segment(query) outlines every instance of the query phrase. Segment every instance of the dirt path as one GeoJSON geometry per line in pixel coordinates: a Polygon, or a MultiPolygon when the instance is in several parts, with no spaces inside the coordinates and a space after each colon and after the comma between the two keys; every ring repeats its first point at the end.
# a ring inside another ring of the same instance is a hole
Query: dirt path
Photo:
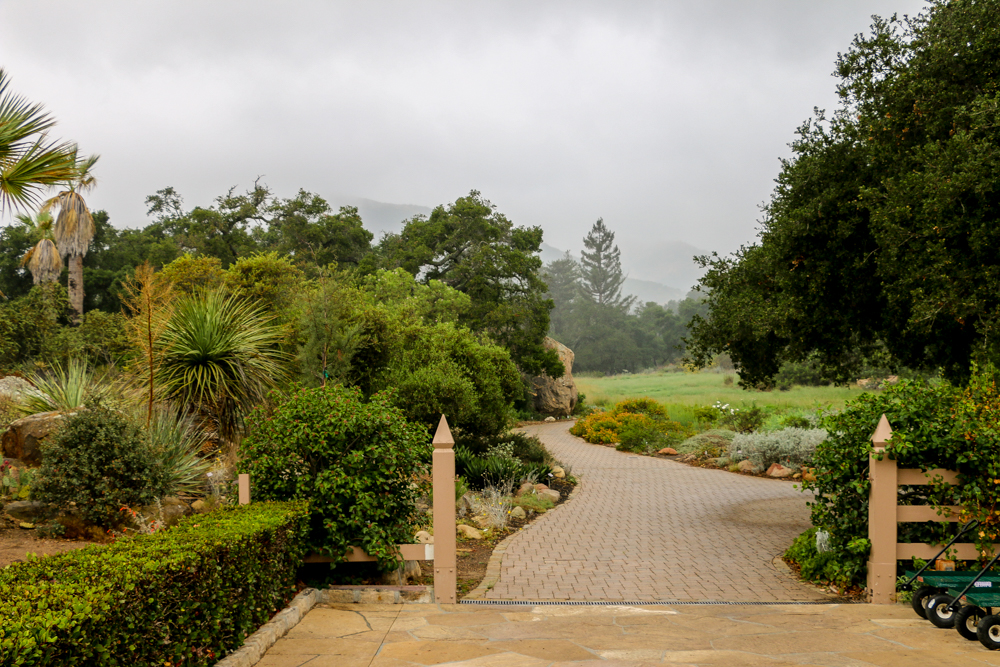
{"type": "Polygon", "coordinates": [[[502,600],[746,601],[765,602],[823,600],[822,594],[797,582],[781,561],[775,562],[796,536],[809,527],[808,498],[788,482],[687,466],[673,461],[631,455],[582,441],[568,433],[569,422],[527,426],[523,430],[540,438],[556,458],[572,466],[573,473],[582,479],[574,498],[557,511],[540,518],[510,541],[503,558],[500,578],[484,598],[502,600]]]}

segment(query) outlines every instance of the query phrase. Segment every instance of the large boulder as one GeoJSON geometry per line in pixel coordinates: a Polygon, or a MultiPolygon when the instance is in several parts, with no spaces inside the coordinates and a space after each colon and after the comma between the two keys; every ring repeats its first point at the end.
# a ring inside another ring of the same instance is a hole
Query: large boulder
{"type": "Polygon", "coordinates": [[[54,411],[31,415],[12,422],[0,438],[3,456],[19,459],[28,466],[36,466],[41,464],[41,457],[40,444],[44,439],[58,428],[63,420],[72,413],[54,411]]]}
{"type": "Polygon", "coordinates": [[[567,416],[571,414],[576,405],[578,398],[578,391],[572,376],[572,367],[575,356],[571,349],[547,336],[544,342],[545,347],[556,351],[565,369],[564,375],[559,378],[552,378],[545,374],[528,379],[534,396],[534,409],[541,414],[556,416],[567,416]]]}

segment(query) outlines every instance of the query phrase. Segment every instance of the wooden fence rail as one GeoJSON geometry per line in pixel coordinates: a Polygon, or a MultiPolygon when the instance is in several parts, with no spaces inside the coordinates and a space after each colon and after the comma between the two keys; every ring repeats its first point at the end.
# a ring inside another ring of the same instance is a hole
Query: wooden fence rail
{"type": "MultiPolygon", "coordinates": [[[[869,505],[869,539],[871,543],[867,576],[867,596],[870,602],[878,604],[894,603],[897,561],[915,558],[929,559],[936,555],[941,547],[929,544],[898,542],[898,523],[935,521],[958,522],[961,508],[957,506],[918,506],[898,504],[898,487],[902,485],[932,485],[939,477],[946,483],[957,484],[957,472],[941,469],[924,470],[916,469],[900,469],[890,453],[877,460],[876,453],[885,452],[893,430],[883,414],[871,439],[875,452],[869,457],[869,475],[871,482],[869,505]]],[[[953,546],[957,559],[974,560],[980,556],[974,543],[958,543],[953,546]]]]}
{"type": "MultiPolygon", "coordinates": [[[[402,560],[430,560],[434,562],[434,587],[435,603],[457,603],[456,538],[455,520],[456,514],[454,441],[446,419],[443,414],[432,442],[434,447],[432,458],[433,526],[441,528],[434,531],[434,544],[408,544],[396,545],[402,560]]],[[[238,498],[241,505],[251,503],[250,475],[241,473],[238,477],[238,498]]],[[[346,559],[350,562],[367,562],[377,560],[355,545],[346,559]]],[[[313,554],[305,557],[305,562],[334,562],[332,558],[313,554]]]]}

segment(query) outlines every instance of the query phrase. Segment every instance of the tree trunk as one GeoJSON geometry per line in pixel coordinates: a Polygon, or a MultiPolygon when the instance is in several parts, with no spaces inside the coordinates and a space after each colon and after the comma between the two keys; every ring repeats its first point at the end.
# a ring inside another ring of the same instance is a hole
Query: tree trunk
{"type": "Polygon", "coordinates": [[[74,324],[78,325],[82,322],[84,293],[82,271],[82,255],[74,254],[69,257],[68,266],[69,271],[68,286],[69,305],[73,309],[74,313],[73,320],[74,324]]]}

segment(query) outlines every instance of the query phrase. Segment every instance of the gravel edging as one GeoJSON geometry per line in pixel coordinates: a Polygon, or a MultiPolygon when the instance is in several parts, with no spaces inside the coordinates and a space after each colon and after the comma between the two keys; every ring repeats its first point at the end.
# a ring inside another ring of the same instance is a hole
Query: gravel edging
{"type": "MultiPolygon", "coordinates": [[[[465,600],[475,600],[482,599],[495,585],[501,575],[501,564],[507,548],[514,538],[518,537],[522,531],[518,531],[503,539],[494,549],[488,562],[486,572],[482,581],[474,590],[457,602],[461,603],[465,600]]],[[[579,479],[577,483],[567,498],[555,508],[546,513],[547,516],[572,500],[584,482],[579,479]]],[[[542,520],[546,517],[539,517],[536,521],[542,520]]]]}
{"type": "Polygon", "coordinates": [[[251,667],[259,662],[269,648],[280,638],[299,623],[314,606],[322,601],[322,594],[319,590],[308,588],[303,590],[294,597],[289,606],[276,614],[271,620],[245,639],[244,644],[238,649],[216,663],[216,667],[251,667]]]}

